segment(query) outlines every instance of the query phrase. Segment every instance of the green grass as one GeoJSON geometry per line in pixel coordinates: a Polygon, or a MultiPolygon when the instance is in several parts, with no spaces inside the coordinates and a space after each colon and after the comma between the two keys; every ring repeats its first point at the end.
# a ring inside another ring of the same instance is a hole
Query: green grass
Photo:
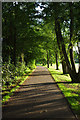
{"type": "Polygon", "coordinates": [[[29,70],[28,72],[27,70],[27,75],[24,74],[24,75],[20,77],[19,75],[16,79],[18,80],[16,81],[21,80],[19,84],[15,86],[15,85],[14,83],[14,87],[9,91],[8,92],[6,86],[2,86],[4,87],[1,89],[6,91],[2,92],[2,96],[3,95],[6,93],[8,94],[4,96],[3,96],[2,101],[3,104],[9,100],[9,99],[20,86],[28,77],[34,70],[29,70]]]}
{"type": "Polygon", "coordinates": [[[70,74],[64,74],[66,75],[62,74],[61,70],[56,70],[52,67],[50,67],[49,70],[53,77],[57,83],[59,87],[63,93],[64,95],[67,99],[72,108],[76,114],[80,116],[80,83],[71,83],[71,79],[69,75],[70,74]],[[69,83],[64,83],[67,82],[69,83]]]}

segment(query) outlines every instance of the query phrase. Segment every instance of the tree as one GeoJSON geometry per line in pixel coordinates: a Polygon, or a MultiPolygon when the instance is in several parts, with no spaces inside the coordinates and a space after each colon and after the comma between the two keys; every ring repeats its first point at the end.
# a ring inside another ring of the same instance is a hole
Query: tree
{"type": "Polygon", "coordinates": [[[36,35],[34,31],[32,30],[31,25],[32,25],[36,24],[35,17],[34,19],[35,13],[35,3],[24,3],[20,2],[20,3],[15,2],[11,2],[9,3],[3,3],[3,11],[2,15],[3,25],[3,30],[2,28],[3,32],[3,62],[5,62],[9,61],[9,58],[11,58],[11,62],[15,64],[14,65],[16,64],[17,58],[21,57],[21,54],[24,54],[28,57],[25,57],[25,59],[27,58],[27,60],[26,60],[28,63],[28,60],[33,59],[35,55],[33,55],[35,52],[37,46],[38,46],[35,41],[36,41],[36,35]],[[33,49],[34,47],[35,45],[35,49],[33,49]],[[24,16],[24,20],[23,18],[24,16]]]}
{"type": "MultiPolygon", "coordinates": [[[[77,12],[78,11],[80,10],[79,9],[79,4],[75,3],[77,4],[73,3],[47,3],[47,4],[45,3],[44,7],[45,9],[43,10],[43,14],[45,14],[46,22],[49,22],[50,20],[51,23],[54,22],[55,27],[53,26],[55,30],[57,41],[57,42],[61,56],[61,59],[65,60],[68,70],[70,76],[72,80],[72,82],[79,82],[80,80],[80,74],[79,70],[78,73],[76,73],[74,60],[73,51],[73,46],[75,42],[75,37],[76,37],[75,33],[75,29],[74,29],[76,26],[77,25],[76,20],[78,20],[77,18],[79,14],[80,13],[78,12],[77,13],[77,16],[74,17],[75,10],[76,10],[75,8],[77,8],[77,12]],[[64,36],[66,35],[67,33],[67,35],[65,38],[64,36]],[[64,39],[67,38],[66,40],[64,39]],[[68,47],[68,52],[67,50],[68,47]],[[49,16],[49,20],[48,18],[49,16]],[[75,21],[74,19],[75,17],[75,21]],[[77,77],[77,81],[76,79],[77,77]],[[64,32],[64,35],[63,34],[64,32]]],[[[78,27],[77,32],[79,28],[80,27],[78,27]]]]}
{"type": "MultiPolygon", "coordinates": [[[[79,82],[80,80],[79,75],[80,77],[80,73],[78,73],[80,72],[76,73],[74,61],[73,56],[73,49],[71,41],[72,42],[71,38],[72,40],[73,30],[73,16],[71,15],[72,9],[72,3],[69,3],[70,6],[71,4],[70,10],[70,14],[69,12],[70,16],[70,44],[71,42],[70,47],[70,62],[68,56],[67,55],[66,48],[64,43],[64,39],[61,33],[60,19],[56,16],[56,13],[60,12],[58,11],[59,10],[55,8],[55,30],[57,38],[57,42],[61,45],[63,54],[68,68],[69,74],[72,80],[72,82],[79,82]],[[71,60],[71,65],[70,63],[71,60]]],[[[57,8],[58,8],[58,7],[56,4],[57,8]]]]}

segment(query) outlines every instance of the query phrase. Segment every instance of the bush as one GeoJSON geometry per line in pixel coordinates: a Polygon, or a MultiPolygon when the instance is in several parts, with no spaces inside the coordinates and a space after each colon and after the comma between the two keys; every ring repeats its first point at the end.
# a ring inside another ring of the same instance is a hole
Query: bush
{"type": "Polygon", "coordinates": [[[32,70],[35,69],[36,65],[35,67],[35,60],[33,60],[29,62],[28,63],[27,67],[32,70]]]}
{"type": "Polygon", "coordinates": [[[4,63],[2,67],[2,83],[5,84],[7,83],[5,82],[9,82],[10,85],[12,83],[14,79],[14,75],[15,67],[13,64],[8,63],[4,63]]]}
{"type": "Polygon", "coordinates": [[[22,76],[26,71],[27,73],[26,69],[27,71],[27,67],[25,65],[25,61],[24,63],[18,62],[17,63],[15,68],[14,64],[11,64],[10,62],[8,63],[4,63],[2,67],[2,84],[5,85],[8,81],[9,85],[10,85],[17,82],[16,76],[22,76]]]}
{"type": "Polygon", "coordinates": [[[10,63],[10,60],[9,62],[5,62],[2,66],[2,83],[4,86],[9,85],[9,86],[13,84],[15,84],[19,81],[17,81],[18,76],[22,76],[26,73],[31,72],[29,71],[35,68],[35,61],[33,61],[29,62],[28,66],[25,65],[25,62],[17,62],[15,67],[13,63],[10,63]]]}

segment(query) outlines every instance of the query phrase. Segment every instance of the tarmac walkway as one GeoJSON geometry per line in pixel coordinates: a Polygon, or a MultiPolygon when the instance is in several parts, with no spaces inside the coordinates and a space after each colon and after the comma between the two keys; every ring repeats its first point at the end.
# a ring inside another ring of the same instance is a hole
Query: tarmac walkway
{"type": "Polygon", "coordinates": [[[66,120],[69,120],[69,117],[72,120],[76,120],[75,116],[74,115],[68,105],[64,97],[61,93],[61,92],[58,88],[55,82],[52,78],[47,68],[43,67],[37,67],[36,69],[21,86],[19,90],[10,98],[9,102],[5,105],[3,105],[3,111],[2,109],[3,115],[2,113],[3,118],[10,118],[12,120],[12,118],[29,118],[27,119],[31,118],[31,120],[34,118],[41,118],[46,118],[45,120],[52,118],[49,120],[54,120],[54,118],[66,118],[66,120]]]}

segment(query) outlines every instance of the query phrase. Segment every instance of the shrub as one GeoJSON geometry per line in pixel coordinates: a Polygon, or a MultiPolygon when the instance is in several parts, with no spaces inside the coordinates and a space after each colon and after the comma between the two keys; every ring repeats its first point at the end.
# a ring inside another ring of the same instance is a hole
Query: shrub
{"type": "Polygon", "coordinates": [[[7,63],[5,62],[2,66],[2,84],[5,85],[6,83],[10,83],[8,84],[10,85],[17,82],[16,76],[22,76],[25,72],[27,69],[26,65],[25,67],[25,61],[24,63],[18,62],[17,63],[15,68],[14,64],[9,63],[11,62],[7,63]]]}
{"type": "Polygon", "coordinates": [[[33,60],[29,62],[28,63],[27,67],[32,70],[33,69],[36,67],[35,64],[35,60],[33,60]]]}

